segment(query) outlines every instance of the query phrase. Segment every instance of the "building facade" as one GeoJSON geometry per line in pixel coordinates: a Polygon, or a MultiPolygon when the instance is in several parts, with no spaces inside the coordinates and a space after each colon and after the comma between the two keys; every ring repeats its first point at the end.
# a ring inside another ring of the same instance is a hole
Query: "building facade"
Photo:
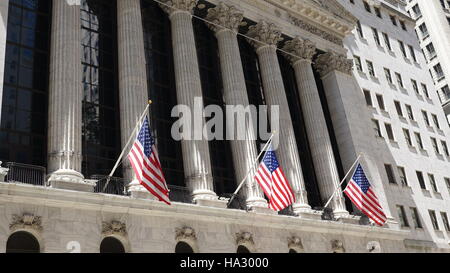
{"type": "Polygon", "coordinates": [[[430,1],[422,1],[407,1],[407,10],[416,23],[416,31],[419,41],[427,62],[429,70],[435,84],[435,88],[438,93],[445,112],[450,123],[450,84],[449,80],[450,74],[450,57],[448,51],[450,44],[450,4],[448,0],[430,1]]]}
{"type": "MultiPolygon", "coordinates": [[[[443,179],[450,176],[447,142],[450,133],[435,93],[421,96],[406,88],[391,92],[379,74],[369,75],[381,66],[403,73],[404,80],[415,79],[419,87],[432,88],[431,79],[423,72],[424,61],[418,52],[415,59],[401,58],[401,52],[384,52],[352,32],[357,24],[363,2],[279,0],[256,1],[138,0],[35,1],[8,1],[0,6],[2,17],[0,54],[3,68],[0,157],[5,163],[1,171],[4,182],[0,182],[0,251],[83,252],[434,252],[448,251],[445,216],[448,197],[443,179]],[[251,174],[235,202],[227,209],[227,199],[253,166],[263,140],[254,141],[251,130],[244,141],[174,140],[171,134],[173,107],[180,104],[195,109],[195,98],[202,98],[203,105],[263,105],[280,107],[280,140],[277,155],[296,196],[296,204],[278,215],[267,209],[267,201],[251,174]],[[172,207],[158,203],[137,181],[126,160],[108,184],[106,179],[149,99],[153,100],[150,117],[163,170],[171,190],[172,207]],[[340,192],[333,194],[359,155],[388,218],[388,223],[382,228],[371,225],[340,192]],[[391,133],[404,127],[423,136],[423,149],[405,146],[401,137],[388,141],[374,134],[374,119],[391,124],[391,133]],[[422,180],[405,185],[391,183],[398,175],[396,165],[403,167],[411,181],[414,170],[423,172],[422,180]],[[417,208],[415,216],[424,222],[421,229],[407,229],[404,220],[409,218],[400,208],[417,208]],[[409,105],[410,121],[397,118],[389,99],[396,97],[400,103],[409,105]],[[382,110],[368,107],[365,89],[372,90],[382,96],[382,110]],[[374,61],[366,74],[359,70],[361,62],[351,60],[353,56],[374,61]],[[419,109],[429,113],[430,126],[423,125],[419,109]],[[331,214],[321,212],[332,195],[331,214]],[[434,184],[421,181],[434,176],[434,184]]],[[[419,45],[411,34],[413,22],[401,11],[383,3],[383,13],[388,11],[401,18],[409,33],[388,28],[390,37],[397,37],[416,52],[419,45]]]]}

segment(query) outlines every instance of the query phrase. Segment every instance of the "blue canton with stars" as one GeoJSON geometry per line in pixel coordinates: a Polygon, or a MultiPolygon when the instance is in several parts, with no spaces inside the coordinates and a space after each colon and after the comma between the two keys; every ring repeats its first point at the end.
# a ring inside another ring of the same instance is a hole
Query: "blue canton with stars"
{"type": "Polygon", "coordinates": [[[370,189],[371,185],[367,178],[361,165],[362,164],[359,164],[352,179],[361,189],[366,195],[368,191],[370,189]]]}
{"type": "Polygon", "coordinates": [[[141,144],[144,149],[144,153],[147,158],[151,158],[150,157],[152,153],[152,148],[155,143],[154,139],[150,131],[149,121],[147,117],[146,117],[144,121],[140,131],[137,137],[137,139],[141,144]]]}
{"type": "Polygon", "coordinates": [[[275,153],[270,145],[263,159],[264,164],[267,166],[268,170],[272,173],[279,168],[279,163],[275,153]]]}

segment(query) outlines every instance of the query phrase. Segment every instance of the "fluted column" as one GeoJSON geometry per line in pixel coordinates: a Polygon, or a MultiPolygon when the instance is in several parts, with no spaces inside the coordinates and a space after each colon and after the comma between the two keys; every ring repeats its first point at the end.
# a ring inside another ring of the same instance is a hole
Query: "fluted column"
{"type": "Polygon", "coordinates": [[[392,215],[397,212],[391,211],[382,181],[383,179],[380,174],[385,172],[383,163],[378,160],[385,151],[381,148],[375,146],[376,140],[372,130],[370,122],[371,116],[366,109],[366,105],[364,97],[356,80],[353,76],[353,60],[349,59],[344,55],[329,52],[319,55],[315,61],[315,67],[320,73],[333,124],[337,128],[341,128],[335,133],[338,146],[339,146],[341,159],[345,169],[349,169],[353,164],[359,153],[363,155],[360,161],[371,183],[374,187],[378,198],[388,219],[389,226],[394,226],[397,224],[392,215]],[[353,132],[357,132],[358,138],[352,137],[353,132]]]}
{"type": "MultiPolygon", "coordinates": [[[[140,0],[117,0],[117,7],[118,48],[119,80],[120,114],[121,134],[121,140],[122,146],[125,146],[139,119],[147,105],[148,97],[145,57],[143,30],[140,0]]],[[[123,167],[124,177],[129,184],[128,189],[133,197],[150,198],[148,191],[138,182],[134,173],[128,160],[124,160],[123,167]]]]}
{"type": "MultiPolygon", "coordinates": [[[[171,22],[172,37],[175,77],[176,81],[177,98],[178,104],[189,106],[192,112],[200,110],[195,108],[195,99],[203,97],[202,92],[200,75],[191,13],[196,5],[198,0],[163,0],[161,6],[169,15],[171,22]]],[[[186,183],[191,190],[193,195],[194,201],[202,203],[202,200],[217,200],[218,198],[214,191],[214,188],[208,141],[202,137],[201,139],[195,139],[195,135],[200,135],[203,133],[192,130],[190,133],[192,140],[183,139],[181,142],[186,183]]],[[[201,122],[205,122],[204,117],[201,122]]]]}
{"type": "Polygon", "coordinates": [[[82,152],[82,102],[83,96],[82,81],[80,4],[70,4],[66,1],[53,1],[51,46],[50,65],[49,96],[48,146],[48,170],[50,174],[49,180],[51,187],[87,191],[93,191],[93,185],[85,183],[81,170],[82,152]]]}
{"type": "MultiPolygon", "coordinates": [[[[243,13],[232,6],[228,6],[221,2],[214,8],[208,10],[207,20],[213,23],[209,26],[215,33],[218,41],[223,85],[224,102],[228,105],[249,107],[249,102],[237,37],[237,32],[240,24],[243,18],[243,13]]],[[[235,139],[231,142],[231,146],[237,181],[242,181],[250,170],[250,174],[245,183],[248,208],[259,207],[267,208],[268,205],[263,192],[254,179],[256,166],[254,162],[258,154],[256,146],[255,133],[252,129],[251,117],[250,111],[247,117],[246,124],[237,125],[250,129],[245,132],[245,140],[235,139]]]]}
{"type": "MultiPolygon", "coordinates": [[[[266,101],[269,106],[279,106],[281,110],[280,113],[280,128],[279,136],[280,142],[277,151],[278,158],[287,178],[295,192],[296,202],[293,207],[295,212],[300,213],[309,211],[311,209],[308,203],[307,196],[301,164],[290,112],[278,59],[276,47],[281,38],[281,33],[274,24],[261,21],[256,25],[250,27],[247,35],[254,39],[250,41],[256,49],[260,66],[264,92],[266,101]]],[[[269,110],[270,115],[272,110],[269,110]]]]}
{"type": "MultiPolygon", "coordinates": [[[[296,38],[286,43],[284,50],[294,55],[288,55],[294,68],[303,112],[314,165],[319,186],[323,201],[326,202],[339,187],[340,180],[326,123],[319,94],[311,64],[311,60],[315,54],[316,50],[315,46],[311,41],[296,38]]],[[[345,207],[345,201],[343,197],[342,191],[338,191],[332,202],[332,206],[336,216],[344,216],[348,214],[345,207]]]]}

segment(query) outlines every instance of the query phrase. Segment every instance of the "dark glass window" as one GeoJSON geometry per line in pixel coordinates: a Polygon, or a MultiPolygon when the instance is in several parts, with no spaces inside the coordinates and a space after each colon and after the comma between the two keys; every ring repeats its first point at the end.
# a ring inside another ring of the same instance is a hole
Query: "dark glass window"
{"type": "Polygon", "coordinates": [[[44,0],[35,0],[33,1],[10,1],[8,18],[4,80],[0,135],[0,160],[16,162],[35,165],[46,166],[47,148],[47,111],[48,91],[51,12],[52,1],[44,0]]]}
{"type": "Polygon", "coordinates": [[[81,0],[81,31],[83,78],[84,95],[83,104],[83,174],[88,177],[97,174],[101,175],[108,174],[112,168],[121,150],[120,135],[117,71],[116,2],[105,0],[81,0]]]}
{"type": "MultiPolygon", "coordinates": [[[[194,19],[193,22],[200,72],[204,103],[205,107],[212,104],[223,107],[224,105],[222,90],[222,84],[220,68],[220,64],[217,41],[212,31],[210,31],[204,22],[198,19],[194,19]]],[[[230,142],[223,140],[213,140],[209,142],[215,191],[218,195],[226,193],[233,193],[236,187],[234,168],[231,151],[230,142]]],[[[204,15],[199,13],[198,15],[204,15]]]]}
{"type": "Polygon", "coordinates": [[[170,185],[185,186],[181,143],[174,140],[171,135],[171,129],[172,125],[178,118],[171,118],[171,111],[177,104],[177,99],[173,66],[173,60],[170,22],[167,16],[153,0],[142,0],[142,9],[144,32],[144,40],[146,55],[147,73],[149,93],[149,97],[155,102],[151,107],[152,127],[153,133],[157,140],[158,152],[166,180],[170,185]]]}
{"type": "Polygon", "coordinates": [[[117,239],[113,237],[107,237],[103,239],[100,246],[100,253],[125,253],[125,249],[122,243],[117,239]]]}
{"type": "MultiPolygon", "coordinates": [[[[261,81],[259,64],[258,57],[252,45],[249,44],[246,39],[242,36],[238,36],[238,41],[243,68],[247,91],[248,96],[250,105],[254,105],[258,111],[258,115],[257,117],[258,121],[257,126],[257,148],[259,152],[265,143],[261,138],[259,131],[260,120],[259,119],[259,105],[266,105],[261,81]]],[[[270,133],[270,125],[267,125],[268,131],[270,133]]],[[[246,32],[245,28],[242,32],[246,32]]]]}
{"type": "Polygon", "coordinates": [[[308,202],[313,208],[323,206],[321,199],[313,163],[305,126],[303,114],[299,98],[299,95],[294,71],[289,61],[279,53],[278,57],[285,87],[287,97],[296,139],[304,177],[305,177],[305,185],[308,195],[308,202]]]}
{"type": "Polygon", "coordinates": [[[183,242],[178,242],[175,249],[175,253],[183,253],[185,254],[190,253],[194,253],[194,251],[191,246],[187,243],[183,242]]]}
{"type": "Polygon", "coordinates": [[[6,253],[40,253],[40,246],[38,240],[31,234],[27,232],[19,231],[20,232],[13,233],[8,239],[6,247],[6,253]]]}

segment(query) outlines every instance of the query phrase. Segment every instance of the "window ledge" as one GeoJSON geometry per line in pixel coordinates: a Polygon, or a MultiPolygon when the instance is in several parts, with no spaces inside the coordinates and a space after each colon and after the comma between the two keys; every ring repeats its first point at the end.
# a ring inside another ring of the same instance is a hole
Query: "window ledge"
{"type": "Polygon", "coordinates": [[[420,62],[419,64],[417,61],[414,61],[414,65],[419,68],[421,68],[420,62]]]}
{"type": "Polygon", "coordinates": [[[435,192],[435,190],[433,193],[435,198],[439,199],[443,199],[442,196],[443,195],[439,192],[435,192]]]}
{"type": "Polygon", "coordinates": [[[407,119],[403,116],[399,116],[400,121],[407,124],[408,123],[407,119]]]}
{"type": "Polygon", "coordinates": [[[443,130],[438,128],[436,130],[438,134],[444,136],[445,134],[443,130]]]}
{"type": "Polygon", "coordinates": [[[429,125],[427,125],[427,128],[429,132],[435,133],[435,131],[433,127],[429,125]]]}
{"type": "Polygon", "coordinates": [[[379,79],[375,76],[374,75],[370,75],[371,80],[375,82],[379,83],[379,79]]]}
{"type": "Polygon", "coordinates": [[[389,142],[391,145],[392,146],[396,148],[399,148],[399,143],[397,141],[393,140],[389,140],[389,142]]]}
{"type": "Polygon", "coordinates": [[[391,49],[389,49],[388,52],[391,56],[396,57],[396,56],[395,52],[391,49]]]}
{"type": "Polygon", "coordinates": [[[411,64],[411,60],[408,58],[404,56],[404,61],[409,64],[411,64]]]}
{"type": "Polygon", "coordinates": [[[408,147],[411,152],[416,153],[417,153],[417,149],[415,147],[408,144],[408,147]]]}
{"type": "Polygon", "coordinates": [[[420,153],[424,156],[428,157],[429,156],[427,151],[424,149],[420,149],[420,153]]]}
{"type": "Polygon", "coordinates": [[[389,85],[391,89],[396,90],[397,90],[397,89],[396,85],[390,82],[388,82],[389,85]]]}
{"type": "Polygon", "coordinates": [[[426,189],[422,189],[422,191],[423,195],[427,197],[431,197],[431,195],[430,191],[426,189]]]}
{"type": "Polygon", "coordinates": [[[400,91],[405,94],[408,95],[408,92],[406,88],[401,86],[400,87],[400,91]]]}
{"type": "Polygon", "coordinates": [[[368,79],[367,78],[367,77],[366,73],[362,71],[357,69],[357,71],[360,76],[360,77],[368,79]]]}
{"type": "Polygon", "coordinates": [[[419,127],[418,122],[415,120],[410,120],[412,126],[417,127],[419,127]]]}
{"type": "Polygon", "coordinates": [[[384,117],[390,118],[390,116],[389,112],[385,111],[387,110],[380,109],[380,111],[381,115],[386,116],[384,117]]]}

